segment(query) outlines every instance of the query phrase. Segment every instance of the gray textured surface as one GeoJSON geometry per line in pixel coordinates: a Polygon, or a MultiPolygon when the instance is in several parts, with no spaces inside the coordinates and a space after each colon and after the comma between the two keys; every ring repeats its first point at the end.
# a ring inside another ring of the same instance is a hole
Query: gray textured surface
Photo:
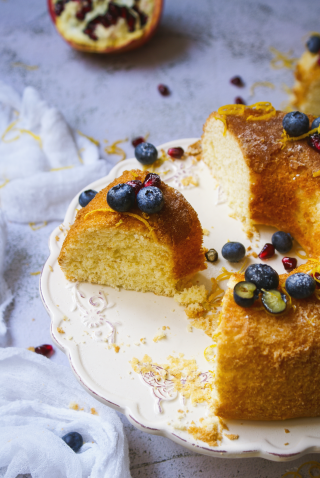
{"type": "MultiPolygon", "coordinates": [[[[102,141],[130,138],[150,132],[150,141],[159,144],[175,138],[199,136],[206,117],[220,105],[233,102],[235,97],[241,94],[248,103],[270,99],[277,108],[286,97],[281,84],[292,85],[292,72],[288,70],[271,70],[269,46],[273,46],[284,52],[292,49],[296,57],[303,52],[303,36],[310,31],[317,31],[320,5],[312,0],[275,0],[263,2],[228,0],[167,0],[160,29],[152,41],[140,50],[116,57],[96,57],[74,51],[57,35],[47,13],[44,0],[0,0],[0,78],[11,84],[21,92],[26,85],[36,86],[47,101],[61,110],[71,125],[102,141]],[[254,97],[250,97],[250,87],[254,81],[271,81],[276,86],[275,90],[258,88],[254,97]],[[246,81],[246,88],[238,89],[229,84],[229,79],[237,73],[246,81]],[[160,97],[156,87],[159,82],[167,84],[173,92],[169,98],[160,97]],[[38,66],[37,70],[29,71],[13,64],[18,62],[38,66]]],[[[129,442],[132,472],[132,477],[223,478],[280,478],[285,471],[294,470],[307,459],[317,460],[317,455],[311,455],[290,463],[274,463],[259,459],[226,460],[206,457],[192,453],[164,438],[148,435],[137,430],[123,418],[129,442]]],[[[53,223],[34,233],[28,226],[9,224],[9,237],[6,278],[15,295],[14,303],[7,312],[9,331],[4,344],[24,347],[50,342],[49,321],[38,294],[38,276],[31,276],[30,272],[39,271],[48,254],[47,238],[57,223],[53,223]]],[[[51,360],[67,365],[67,358],[58,350],[51,360]]],[[[134,151],[129,142],[124,147],[130,157],[134,151]]],[[[117,157],[107,157],[111,165],[117,161],[117,157]]]]}

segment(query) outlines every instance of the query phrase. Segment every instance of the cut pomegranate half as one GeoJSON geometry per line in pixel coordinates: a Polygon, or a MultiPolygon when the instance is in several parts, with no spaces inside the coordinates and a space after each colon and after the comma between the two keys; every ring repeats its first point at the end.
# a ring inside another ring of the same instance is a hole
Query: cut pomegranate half
{"type": "Polygon", "coordinates": [[[133,7],[120,6],[111,1],[108,4],[105,12],[98,11],[96,16],[93,16],[95,6],[92,0],[76,0],[77,8],[75,9],[73,5],[75,0],[47,0],[49,12],[53,22],[61,36],[74,48],[81,51],[108,54],[122,52],[134,49],[140,47],[150,39],[155,32],[160,20],[163,7],[163,0],[153,0],[153,7],[147,12],[140,10],[136,0],[133,7]],[[111,35],[101,34],[101,29],[113,28],[111,35]],[[88,13],[90,20],[86,21],[88,13]],[[126,24],[127,28],[123,28],[126,24]]]}

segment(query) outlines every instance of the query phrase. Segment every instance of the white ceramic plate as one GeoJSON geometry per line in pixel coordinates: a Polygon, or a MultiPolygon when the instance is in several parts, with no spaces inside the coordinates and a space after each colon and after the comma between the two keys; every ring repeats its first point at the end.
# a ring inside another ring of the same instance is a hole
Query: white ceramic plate
{"type": "MultiPolygon", "coordinates": [[[[204,443],[196,440],[189,433],[174,428],[168,422],[176,422],[177,410],[183,407],[180,396],[176,396],[170,381],[160,384],[155,382],[152,376],[142,377],[133,372],[129,362],[134,356],[141,360],[146,353],[157,363],[167,363],[167,356],[183,353],[186,359],[195,358],[201,372],[205,374],[211,367],[204,357],[203,350],[213,342],[202,330],[194,329],[191,334],[187,329],[188,320],[182,308],[171,298],[155,296],[151,293],[141,293],[85,283],[76,285],[66,280],[57,262],[58,255],[68,227],[73,223],[76,211],[79,207],[77,195],[72,201],[67,211],[64,223],[52,233],[49,241],[50,255],[42,271],[40,286],[42,300],[51,318],[51,334],[58,347],[68,355],[71,367],[81,384],[97,399],[125,415],[134,426],[146,432],[167,437],[189,449],[203,454],[220,457],[262,457],[276,461],[288,461],[307,453],[320,451],[320,418],[300,419],[277,422],[228,421],[229,433],[238,434],[240,439],[234,441],[224,438],[219,447],[211,447],[204,443]],[[163,326],[168,326],[167,337],[156,344],[153,340],[163,326]],[[118,354],[110,344],[113,338],[120,349],[118,354]],[[142,337],[146,338],[146,344],[139,342],[142,337]],[[58,333],[61,328],[65,333],[58,333]],[[286,434],[285,428],[291,431],[286,434]]],[[[221,247],[229,240],[238,241],[258,252],[265,243],[270,241],[274,228],[260,227],[261,240],[250,243],[241,229],[241,224],[229,216],[230,210],[222,200],[219,190],[207,167],[201,162],[194,165],[191,158],[185,162],[175,161],[168,167],[168,162],[163,164],[163,169],[170,170],[164,178],[169,184],[180,188],[182,177],[191,176],[199,178],[199,187],[192,186],[180,189],[199,215],[202,226],[210,232],[209,236],[204,236],[204,246],[213,247],[219,252],[219,261],[215,264],[209,264],[207,270],[199,274],[199,281],[209,288],[210,278],[218,275],[222,266],[235,270],[220,256],[221,247]]],[[[109,175],[89,185],[86,189],[101,190],[124,171],[141,167],[135,159],[128,159],[116,165],[109,175]]],[[[187,402],[188,414],[187,421],[196,420],[206,415],[206,406],[193,407],[187,402]]],[[[159,149],[180,146],[185,149],[198,139],[183,139],[164,144],[159,149]]],[[[268,262],[279,272],[283,272],[281,261],[282,256],[277,255],[268,262]]]]}

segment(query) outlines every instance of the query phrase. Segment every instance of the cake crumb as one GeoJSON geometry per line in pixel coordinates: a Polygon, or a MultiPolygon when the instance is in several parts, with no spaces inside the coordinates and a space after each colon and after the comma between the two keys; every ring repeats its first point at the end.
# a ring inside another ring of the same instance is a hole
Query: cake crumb
{"type": "Polygon", "coordinates": [[[69,409],[73,409],[73,410],[77,411],[79,410],[79,406],[78,404],[74,402],[70,402],[69,407],[69,409]]]}
{"type": "Polygon", "coordinates": [[[112,346],[114,349],[115,353],[119,353],[120,348],[121,347],[115,344],[112,344],[112,346]]]}
{"type": "Polygon", "coordinates": [[[57,327],[57,329],[58,333],[63,334],[66,332],[60,327],[57,327]]]}
{"type": "Polygon", "coordinates": [[[161,340],[167,337],[166,333],[162,332],[161,331],[158,335],[153,338],[153,341],[156,343],[161,340]]]}
{"type": "Polygon", "coordinates": [[[70,321],[70,319],[66,316],[64,316],[63,319],[65,321],[70,321]]]}
{"type": "Polygon", "coordinates": [[[290,444],[288,443],[283,444],[286,446],[290,444]]]}
{"type": "Polygon", "coordinates": [[[139,346],[140,346],[140,342],[134,342],[134,345],[139,346]]]}
{"type": "Polygon", "coordinates": [[[91,408],[90,411],[91,414],[94,415],[98,415],[98,413],[95,408],[91,408]]]}
{"type": "Polygon", "coordinates": [[[193,332],[193,327],[190,325],[187,326],[187,331],[189,332],[193,332]]]}
{"type": "Polygon", "coordinates": [[[145,337],[141,337],[143,338],[140,338],[140,342],[143,344],[147,343],[146,342],[146,338],[145,337]]]}
{"type": "Polygon", "coordinates": [[[162,326],[162,330],[166,330],[166,326],[162,326]]]}
{"type": "Polygon", "coordinates": [[[224,434],[224,436],[228,438],[230,440],[237,440],[239,437],[239,435],[235,434],[224,434]]]}
{"type": "Polygon", "coordinates": [[[290,433],[290,430],[286,429],[284,429],[285,433],[290,433]]]}
{"type": "Polygon", "coordinates": [[[249,245],[247,248],[247,252],[251,251],[252,249],[253,248],[249,245]]]}
{"type": "Polygon", "coordinates": [[[60,239],[58,235],[56,235],[55,238],[56,241],[58,242],[60,239]]]}
{"type": "Polygon", "coordinates": [[[183,178],[181,181],[182,185],[185,186],[193,185],[197,187],[199,184],[198,180],[192,176],[190,176],[183,178]]]}
{"type": "Polygon", "coordinates": [[[203,235],[208,236],[210,235],[210,231],[204,228],[202,229],[203,235]]]}
{"type": "Polygon", "coordinates": [[[35,348],[31,346],[32,347],[29,347],[26,349],[32,352],[35,352],[35,348]]]}
{"type": "Polygon", "coordinates": [[[53,269],[51,265],[48,265],[49,268],[52,273],[53,271],[53,269]]]}
{"type": "Polygon", "coordinates": [[[73,336],[69,336],[68,339],[71,340],[73,339],[73,336]]]}

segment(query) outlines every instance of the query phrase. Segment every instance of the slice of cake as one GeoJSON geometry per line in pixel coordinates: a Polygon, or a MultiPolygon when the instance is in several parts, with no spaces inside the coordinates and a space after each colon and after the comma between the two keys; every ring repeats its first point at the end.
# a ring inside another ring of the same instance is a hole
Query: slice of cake
{"type": "MultiPolygon", "coordinates": [[[[211,114],[204,126],[204,133],[202,137],[203,159],[227,195],[229,203],[236,217],[242,221],[248,234],[252,234],[254,224],[269,225],[290,233],[311,256],[320,258],[320,177],[316,174],[320,169],[320,153],[310,146],[308,138],[298,140],[284,136],[282,122],[285,113],[277,111],[268,103],[262,103],[248,107],[241,105],[228,105],[211,114]]],[[[309,117],[311,123],[313,118],[309,117]]]]}
{"type": "Polygon", "coordinates": [[[173,296],[195,273],[206,268],[204,252],[202,248],[202,229],[197,214],[182,194],[163,182],[158,186],[163,195],[164,204],[160,212],[149,214],[144,213],[135,205],[127,212],[116,212],[111,209],[106,200],[107,192],[116,185],[130,181],[144,181],[148,171],[133,170],[125,172],[95,196],[89,204],[78,212],[74,223],[71,227],[62,247],[58,260],[67,279],[73,281],[85,281],[144,292],[153,292],[159,295],[173,296]]]}
{"type": "Polygon", "coordinates": [[[312,35],[307,42],[307,49],[302,55],[297,64],[295,72],[295,81],[290,99],[292,107],[297,109],[305,113],[320,116],[320,59],[319,53],[320,47],[320,35],[312,35]]]}
{"type": "MultiPolygon", "coordinates": [[[[229,281],[229,287],[223,299],[220,325],[217,330],[217,341],[215,367],[216,412],[218,416],[228,419],[267,420],[280,420],[298,417],[313,417],[320,416],[320,303],[316,294],[304,299],[292,299],[292,306],[285,314],[275,315],[267,313],[259,300],[252,307],[244,308],[236,304],[233,297],[233,286],[244,279],[244,274],[235,274],[229,281]]],[[[288,276],[298,272],[310,273],[315,267],[315,262],[310,261],[291,273],[280,275],[280,289],[288,276]]]]}

